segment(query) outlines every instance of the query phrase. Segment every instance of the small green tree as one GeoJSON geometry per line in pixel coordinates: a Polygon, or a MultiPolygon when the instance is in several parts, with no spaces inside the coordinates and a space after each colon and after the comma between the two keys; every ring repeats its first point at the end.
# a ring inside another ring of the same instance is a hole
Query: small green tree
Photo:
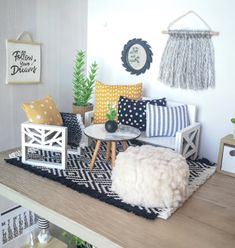
{"type": "Polygon", "coordinates": [[[92,95],[95,82],[95,78],[97,74],[98,69],[98,65],[94,61],[90,67],[90,71],[88,73],[88,77],[86,77],[85,66],[85,61],[86,57],[84,51],[78,51],[76,58],[74,67],[73,80],[73,93],[74,105],[79,106],[88,106],[92,95]]]}
{"type": "Polygon", "coordinates": [[[234,125],[235,123],[235,118],[231,118],[231,121],[234,125]]]}
{"type": "Polygon", "coordinates": [[[117,114],[116,106],[114,105],[108,104],[108,111],[106,115],[107,119],[110,121],[116,120],[115,119],[115,118],[117,114]]]}
{"type": "Polygon", "coordinates": [[[65,239],[66,240],[69,242],[69,245],[76,246],[78,248],[92,248],[92,245],[91,245],[85,241],[74,235],[70,235],[70,234],[64,231],[62,234],[62,235],[65,239]]]}

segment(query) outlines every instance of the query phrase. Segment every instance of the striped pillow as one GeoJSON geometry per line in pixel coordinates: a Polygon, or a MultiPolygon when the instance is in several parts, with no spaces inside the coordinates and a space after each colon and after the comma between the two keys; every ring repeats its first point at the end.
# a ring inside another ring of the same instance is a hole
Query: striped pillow
{"type": "Polygon", "coordinates": [[[146,136],[148,137],[159,136],[165,136],[172,137],[176,135],[176,132],[186,127],[190,124],[187,105],[182,105],[169,107],[165,107],[154,105],[147,103],[146,108],[146,136]]]}

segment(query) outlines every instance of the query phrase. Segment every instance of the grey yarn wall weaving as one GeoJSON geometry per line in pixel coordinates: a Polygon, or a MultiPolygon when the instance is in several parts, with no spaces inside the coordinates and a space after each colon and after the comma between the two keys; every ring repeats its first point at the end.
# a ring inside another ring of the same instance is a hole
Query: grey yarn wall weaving
{"type": "Polygon", "coordinates": [[[161,59],[159,76],[159,80],[168,85],[174,87],[186,89],[199,90],[215,87],[215,76],[214,53],[213,44],[211,38],[214,35],[218,35],[218,32],[213,32],[210,27],[198,14],[193,11],[189,11],[169,24],[168,31],[162,31],[170,35],[161,59]],[[186,29],[176,30],[170,30],[170,28],[176,21],[191,13],[195,14],[206,26],[208,30],[190,30],[186,29]]]}

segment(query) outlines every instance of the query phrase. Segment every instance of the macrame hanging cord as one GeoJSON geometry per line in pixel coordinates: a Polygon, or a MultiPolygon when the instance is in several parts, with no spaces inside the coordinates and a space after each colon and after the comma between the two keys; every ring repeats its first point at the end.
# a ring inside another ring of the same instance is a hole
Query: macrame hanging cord
{"type": "MultiPolygon", "coordinates": [[[[211,36],[216,33],[211,31],[209,26],[207,24],[208,30],[168,30],[169,38],[162,56],[160,67],[159,79],[164,83],[172,87],[197,90],[206,89],[210,87],[215,87],[214,53],[213,42],[212,44],[211,36]]],[[[172,25],[175,21],[167,27],[172,25]]],[[[186,14],[193,12],[191,11],[186,14]]],[[[181,17],[176,19],[179,20],[181,17]]]]}

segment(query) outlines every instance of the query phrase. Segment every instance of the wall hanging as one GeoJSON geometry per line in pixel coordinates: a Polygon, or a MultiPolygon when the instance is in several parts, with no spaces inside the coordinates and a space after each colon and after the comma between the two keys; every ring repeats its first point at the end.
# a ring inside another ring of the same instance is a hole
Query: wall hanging
{"type": "Polygon", "coordinates": [[[27,32],[22,32],[17,38],[16,40],[6,40],[6,59],[7,63],[6,70],[7,68],[6,77],[6,83],[24,84],[27,83],[40,83],[40,72],[41,60],[40,47],[40,43],[33,42],[31,35],[27,32]]]}
{"type": "Polygon", "coordinates": [[[169,24],[167,31],[163,31],[164,34],[169,34],[169,38],[161,59],[159,78],[162,82],[172,87],[178,87],[180,88],[197,90],[206,89],[210,87],[215,87],[214,51],[213,44],[211,38],[214,35],[219,35],[219,33],[212,31],[211,27],[194,11],[190,11],[179,17],[169,24]],[[205,30],[190,30],[186,29],[178,30],[171,30],[172,25],[184,17],[189,14],[194,14],[204,23],[207,29],[205,30]]]}
{"type": "Polygon", "coordinates": [[[123,63],[123,65],[126,69],[127,72],[128,70],[131,74],[135,74],[138,75],[145,72],[146,70],[150,68],[150,64],[152,61],[152,57],[153,53],[152,53],[150,45],[145,41],[141,39],[137,39],[135,38],[133,39],[128,41],[125,45],[123,49],[121,59],[123,63]]]}

